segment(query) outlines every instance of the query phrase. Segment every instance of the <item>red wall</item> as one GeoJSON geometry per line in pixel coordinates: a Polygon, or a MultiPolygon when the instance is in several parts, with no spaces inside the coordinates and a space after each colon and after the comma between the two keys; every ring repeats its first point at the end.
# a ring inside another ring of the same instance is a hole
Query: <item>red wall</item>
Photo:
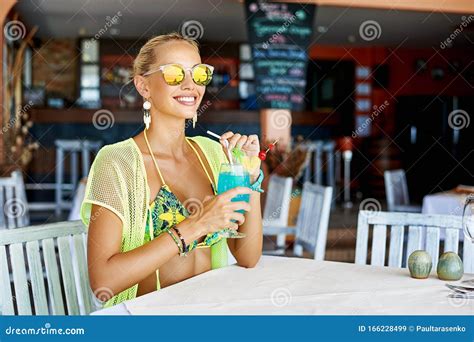
{"type": "MultiPolygon", "coordinates": [[[[377,64],[389,64],[389,80],[387,89],[373,87],[372,98],[372,105],[379,106],[387,100],[390,104],[386,109],[383,116],[377,117],[377,124],[387,133],[393,132],[395,120],[395,97],[405,95],[438,95],[459,96],[474,95],[474,80],[469,83],[466,76],[449,70],[449,65],[456,61],[460,62],[460,70],[467,68],[473,63],[473,52],[469,53],[465,50],[455,49],[436,50],[432,49],[413,49],[401,48],[396,50],[382,47],[358,47],[314,46],[309,49],[309,58],[324,60],[353,60],[355,65],[370,66],[373,72],[377,64]],[[428,65],[427,71],[422,73],[415,73],[415,61],[420,58],[426,60],[428,65]],[[445,72],[445,77],[441,80],[432,80],[431,69],[440,66],[445,72]]],[[[374,124],[372,130],[372,136],[382,134],[374,124]]]]}

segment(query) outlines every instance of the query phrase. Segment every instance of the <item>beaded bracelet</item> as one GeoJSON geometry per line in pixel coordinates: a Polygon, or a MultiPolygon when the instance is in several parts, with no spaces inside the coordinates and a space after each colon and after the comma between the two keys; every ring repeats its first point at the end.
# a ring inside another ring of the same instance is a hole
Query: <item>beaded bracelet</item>
{"type": "Polygon", "coordinates": [[[171,229],[167,229],[166,232],[172,237],[178,248],[179,254],[182,255],[183,251],[183,249],[181,245],[179,240],[176,237],[170,230],[171,229]]]}
{"type": "Polygon", "coordinates": [[[180,255],[183,256],[187,256],[187,254],[189,250],[189,246],[187,246],[178,228],[176,227],[172,227],[172,229],[176,232],[178,236],[181,241],[182,250],[180,255]]]}

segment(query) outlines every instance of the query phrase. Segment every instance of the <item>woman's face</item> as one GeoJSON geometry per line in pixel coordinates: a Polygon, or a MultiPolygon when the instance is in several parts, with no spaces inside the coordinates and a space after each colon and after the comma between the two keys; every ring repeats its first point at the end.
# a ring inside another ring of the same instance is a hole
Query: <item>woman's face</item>
{"type": "MultiPolygon", "coordinates": [[[[148,80],[148,87],[151,99],[152,106],[161,113],[187,119],[191,119],[196,113],[200,104],[205,91],[205,86],[196,85],[193,81],[189,71],[186,71],[185,78],[181,84],[170,86],[165,82],[161,70],[146,77],[148,80]]],[[[188,43],[180,41],[172,41],[159,46],[155,49],[156,63],[148,70],[153,70],[162,65],[173,63],[181,64],[185,68],[190,68],[201,62],[201,58],[196,48],[188,43]]]]}

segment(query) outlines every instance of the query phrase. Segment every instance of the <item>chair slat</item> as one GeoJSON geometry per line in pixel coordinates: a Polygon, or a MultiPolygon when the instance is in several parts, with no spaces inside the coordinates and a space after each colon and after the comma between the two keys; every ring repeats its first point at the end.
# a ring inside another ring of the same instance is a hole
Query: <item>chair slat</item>
{"type": "Polygon", "coordinates": [[[374,225],[373,232],[372,245],[371,260],[371,264],[377,266],[385,266],[386,239],[387,227],[384,225],[374,225]]]}
{"type": "Polygon", "coordinates": [[[447,251],[458,253],[459,237],[459,230],[457,229],[452,229],[448,228],[445,232],[444,252],[449,252],[447,251]]]}
{"type": "Polygon", "coordinates": [[[0,246],[0,284],[3,284],[0,288],[0,315],[14,315],[15,313],[14,311],[12,294],[10,284],[10,276],[8,268],[7,256],[6,251],[6,246],[0,246]]]}
{"type": "Polygon", "coordinates": [[[29,291],[29,285],[28,285],[23,248],[23,244],[18,243],[10,245],[10,252],[14,285],[15,293],[15,297],[17,306],[17,310],[19,315],[32,315],[31,307],[29,291]]]}
{"type": "Polygon", "coordinates": [[[57,315],[64,315],[65,313],[63,297],[62,297],[60,281],[55,249],[54,240],[50,238],[42,241],[43,252],[45,264],[49,292],[52,309],[52,314],[57,315]]]}
{"type": "Polygon", "coordinates": [[[14,196],[13,188],[12,186],[9,186],[5,187],[5,196],[6,194],[5,203],[4,210],[3,210],[6,216],[7,222],[7,226],[9,229],[14,228],[16,228],[14,209],[18,204],[13,201],[15,201],[14,196]]]}
{"type": "Polygon", "coordinates": [[[303,186],[303,191],[300,211],[298,215],[295,241],[293,253],[298,256],[302,256],[303,249],[308,247],[310,252],[314,255],[314,260],[324,260],[327,236],[327,231],[331,204],[332,188],[306,182],[303,186]]]}
{"type": "MultiPolygon", "coordinates": [[[[7,225],[5,219],[4,210],[1,211],[3,212],[0,212],[0,230],[2,229],[6,229],[7,227],[7,225]]],[[[4,208],[5,203],[4,194],[4,187],[0,185],[0,205],[4,208]]]]}
{"type": "Polygon", "coordinates": [[[408,229],[408,239],[407,246],[406,265],[409,256],[413,251],[422,249],[422,231],[423,227],[419,226],[414,226],[410,225],[408,229]]]}
{"type": "Polygon", "coordinates": [[[76,285],[74,274],[73,264],[71,255],[72,251],[70,239],[70,236],[64,236],[58,238],[58,244],[59,254],[61,265],[61,272],[63,280],[64,285],[64,289],[66,296],[67,309],[68,315],[76,315],[80,314],[76,285]]]}
{"type": "Polygon", "coordinates": [[[80,234],[73,236],[75,253],[78,269],[78,273],[77,277],[80,283],[79,291],[81,291],[79,298],[83,299],[84,314],[89,314],[92,309],[92,302],[91,291],[89,281],[87,264],[85,246],[84,240],[86,235],[80,234]]]}
{"type": "Polygon", "coordinates": [[[22,242],[23,243],[30,241],[47,239],[52,238],[56,238],[60,236],[64,236],[86,232],[87,229],[80,220],[72,221],[52,223],[21,228],[21,230],[15,229],[2,231],[0,235],[0,245],[16,243],[22,242]]]}
{"type": "Polygon", "coordinates": [[[434,267],[436,267],[438,260],[439,256],[440,240],[440,229],[439,229],[435,227],[427,227],[426,236],[426,245],[425,250],[431,255],[432,259],[432,263],[434,267]]]}
{"type": "Polygon", "coordinates": [[[12,172],[11,176],[13,180],[15,188],[15,197],[19,204],[20,214],[17,219],[17,227],[24,227],[30,224],[29,217],[28,203],[26,195],[26,191],[22,172],[20,170],[16,170],[12,172]]]}
{"type": "Polygon", "coordinates": [[[403,250],[404,234],[404,226],[392,226],[390,232],[390,239],[389,256],[388,267],[401,267],[402,263],[403,250]]]}
{"type": "Polygon", "coordinates": [[[26,243],[26,248],[30,275],[33,297],[34,306],[36,315],[49,315],[48,309],[46,293],[45,288],[44,277],[40,254],[39,245],[38,241],[32,241],[26,243]]]}
{"type": "Polygon", "coordinates": [[[463,256],[464,272],[466,273],[470,273],[474,274],[474,243],[465,238],[464,240],[463,251],[463,256]]]}
{"type": "Polygon", "coordinates": [[[368,240],[369,232],[368,213],[364,212],[360,212],[358,217],[356,247],[355,264],[361,264],[365,265],[367,262],[367,258],[368,240]]]}

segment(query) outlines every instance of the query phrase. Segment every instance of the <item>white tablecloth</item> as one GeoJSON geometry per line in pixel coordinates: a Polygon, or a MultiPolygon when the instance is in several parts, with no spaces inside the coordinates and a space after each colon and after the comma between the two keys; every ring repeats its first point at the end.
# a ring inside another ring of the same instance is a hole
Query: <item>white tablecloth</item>
{"type": "MultiPolygon", "coordinates": [[[[289,315],[297,314],[308,315],[320,314],[375,315],[474,315],[474,299],[468,300],[448,299],[449,289],[433,273],[429,279],[417,280],[409,277],[408,270],[305,259],[263,256],[255,268],[249,269],[233,266],[210,271],[182,282],[113,307],[95,312],[100,315],[128,314],[137,315],[256,315],[289,315]]],[[[464,277],[471,278],[472,274],[464,277]]]]}
{"type": "Polygon", "coordinates": [[[449,192],[444,192],[432,194],[424,196],[423,200],[422,211],[423,214],[431,214],[454,215],[462,215],[463,210],[465,201],[467,197],[467,194],[456,193],[447,191],[449,192]]]}

